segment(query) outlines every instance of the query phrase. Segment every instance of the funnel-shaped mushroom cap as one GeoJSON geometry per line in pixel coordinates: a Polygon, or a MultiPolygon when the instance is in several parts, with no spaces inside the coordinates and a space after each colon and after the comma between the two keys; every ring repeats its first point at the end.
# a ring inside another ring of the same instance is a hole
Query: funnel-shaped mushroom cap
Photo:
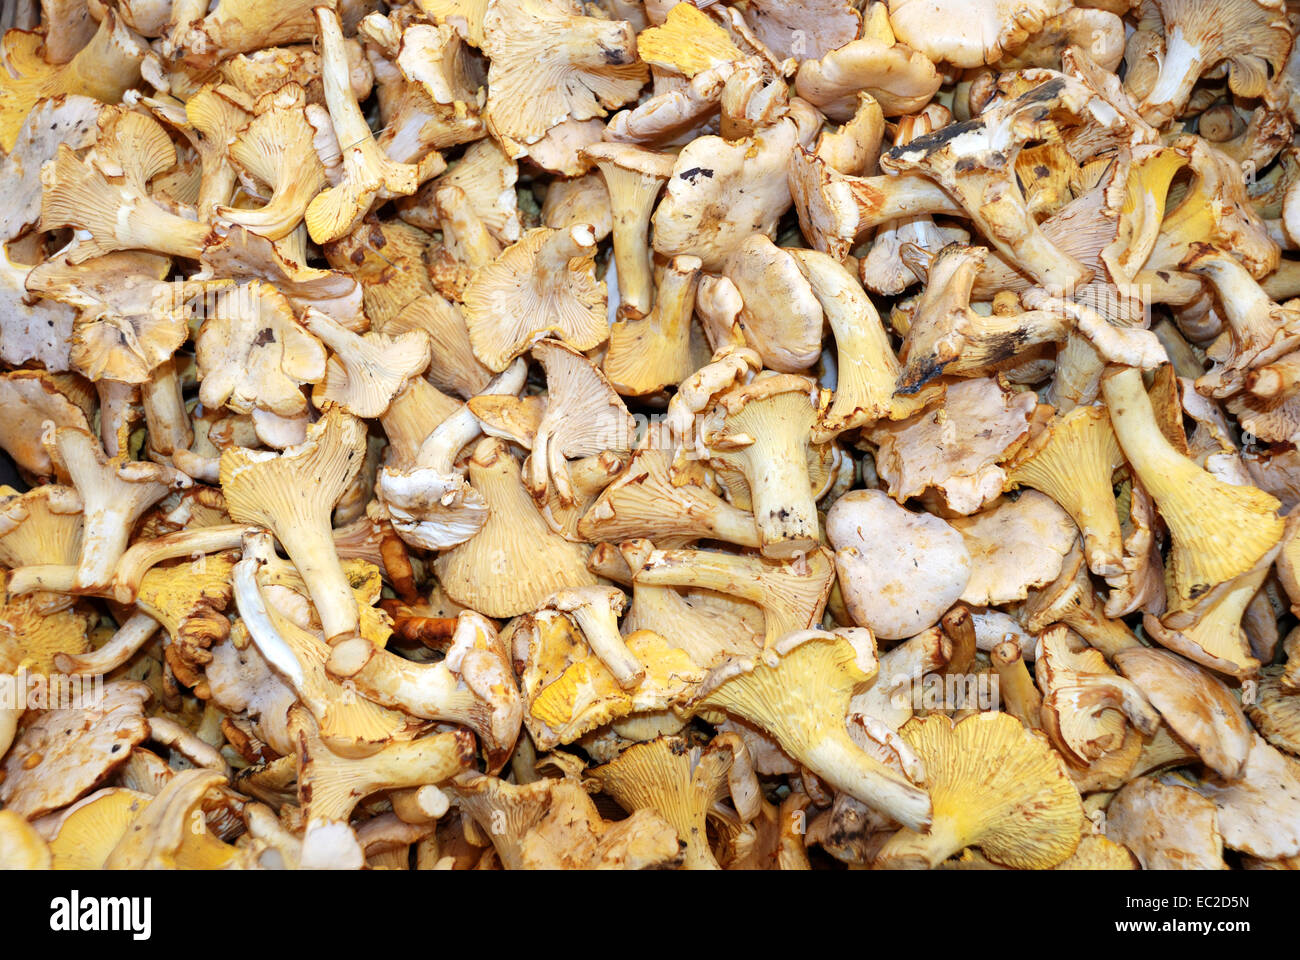
{"type": "Polygon", "coordinates": [[[1160,125],[1181,114],[1187,106],[1194,87],[1203,74],[1222,64],[1226,68],[1231,91],[1241,97],[1260,97],[1268,86],[1270,73],[1280,73],[1290,50],[1290,30],[1286,5],[1278,0],[1235,0],[1225,3],[1207,3],[1202,0],[1154,0],[1143,8],[1143,26],[1165,34],[1164,48],[1155,82],[1137,107],[1146,121],[1160,125]]]}
{"type": "Polygon", "coordinates": [[[60,428],[55,436],[58,453],[83,502],[83,539],[74,588],[84,593],[107,587],[126,548],[133,525],[145,511],[173,489],[183,489],[193,485],[188,477],[169,467],[149,462],[106,457],[97,440],[81,429],[60,428]]]}
{"type": "Polygon", "coordinates": [[[1009,484],[1029,486],[1048,494],[1071,515],[1083,533],[1089,569],[1098,575],[1109,576],[1122,572],[1123,546],[1111,481],[1114,470],[1125,461],[1104,407],[1077,407],[1033,438],[1005,468],[1009,484]]]}
{"type": "Polygon", "coordinates": [[[479,443],[469,464],[469,483],[483,498],[489,510],[485,524],[471,539],[443,553],[434,563],[438,579],[451,598],[491,617],[512,617],[535,610],[547,596],[564,587],[595,585],[596,579],[585,567],[587,549],[552,532],[523,485],[520,467],[503,440],[487,437],[479,443]],[[528,551],[519,551],[521,542],[529,545],[528,551]]]}
{"type": "Polygon", "coordinates": [[[712,670],[693,702],[694,707],[726,711],[766,731],[792,756],[825,782],[902,823],[921,829],[930,824],[931,808],[927,792],[857,747],[849,736],[846,724],[849,702],[856,688],[872,678],[859,667],[859,651],[845,637],[813,630],[789,634],[757,660],[735,659],[712,670]]]}
{"type": "Polygon", "coordinates": [[[761,539],[761,549],[765,556],[784,559],[814,549],[818,541],[818,522],[808,472],[809,449],[813,446],[811,432],[818,413],[813,401],[814,386],[807,378],[791,375],[771,375],[731,389],[718,398],[717,412],[723,416],[722,428],[715,432],[705,429],[703,439],[710,448],[710,459],[741,472],[748,484],[753,511],[761,539]]]}
{"type": "Polygon", "coordinates": [[[1262,736],[1273,745],[1293,755],[1300,754],[1300,699],[1287,692],[1282,681],[1282,669],[1273,667],[1263,670],[1258,686],[1257,702],[1246,710],[1252,723],[1262,736]]]}
{"type": "Polygon", "coordinates": [[[1115,431],[1125,455],[1146,490],[1151,494],[1172,535],[1171,565],[1174,585],[1183,598],[1194,599],[1210,588],[1250,570],[1281,539],[1284,524],[1277,514],[1278,500],[1254,486],[1234,486],[1212,476],[1176,450],[1161,432],[1138,370],[1126,368],[1103,377],[1102,387],[1115,431]]]}
{"type": "Polygon", "coordinates": [[[694,483],[674,483],[670,469],[670,454],[657,450],[641,450],[636,453],[618,478],[603,491],[578,523],[578,534],[588,541],[613,543],[645,537],[669,547],[675,541],[710,539],[751,547],[759,546],[759,538],[752,514],[732,506],[703,485],[694,483]]]}
{"type": "Polygon", "coordinates": [[[209,829],[200,805],[209,792],[226,784],[226,778],[221,772],[199,768],[177,772],[129,825],[102,865],[106,869],[156,870],[161,869],[220,869],[235,866],[244,854],[235,848],[222,843],[209,829]]]}
{"type": "Polygon", "coordinates": [[[1045,869],[1056,865],[1072,854],[1078,845],[1084,815],[1082,804],[1060,758],[1040,734],[1025,729],[1016,719],[999,711],[972,715],[955,724],[944,715],[911,720],[900,732],[925,766],[928,788],[934,804],[934,818],[928,834],[905,829],[887,840],[874,864],[894,868],[933,867],[969,846],[976,846],[992,861],[1020,869],[1045,869]]]}
{"type": "Polygon", "coordinates": [[[258,407],[285,418],[301,415],[308,406],[300,385],[319,382],[326,374],[326,352],[322,345],[297,322],[292,304],[275,286],[256,280],[249,284],[218,295],[214,312],[205,320],[195,339],[198,368],[201,376],[200,399],[206,407],[215,408],[226,405],[236,412],[247,413],[258,407]]]}
{"type": "Polygon", "coordinates": [[[97,791],[60,813],[62,821],[49,843],[53,868],[59,870],[81,869],[94,870],[102,869],[107,858],[129,827],[152,801],[150,794],[122,787],[112,787],[97,791]]]}
{"type": "Polygon", "coordinates": [[[333,544],[330,519],[334,507],[364,463],[365,424],[333,405],[320,420],[309,428],[306,442],[286,449],[281,456],[234,446],[223,452],[221,460],[221,485],[232,520],[264,526],[274,533],[309,587],[328,642],[355,635],[359,624],[357,605],[333,544]]]}
{"type": "Polygon", "coordinates": [[[0,427],[0,445],[10,456],[18,467],[37,477],[51,477],[56,472],[46,442],[49,438],[46,424],[51,423],[56,427],[76,428],[89,434],[94,398],[88,391],[75,389],[75,377],[36,370],[17,370],[0,375],[0,402],[7,413],[0,427]]]}
{"type": "MultiPolygon", "coordinates": [[[[616,759],[592,771],[603,791],[632,813],[641,809],[653,810],[667,821],[686,845],[684,869],[720,869],[709,845],[706,819],[712,806],[731,793],[732,768],[737,762],[736,750],[741,739],[733,734],[730,738],[721,735],[706,747],[693,746],[679,737],[661,737],[629,747],[616,759]]],[[[757,784],[749,773],[757,802],[757,784]]]]}
{"type": "Polygon", "coordinates": [[[646,78],[646,67],[637,60],[635,31],[629,22],[576,15],[572,6],[560,0],[501,0],[488,4],[483,20],[482,52],[491,60],[488,76],[487,120],[496,137],[522,145],[536,143],[552,128],[567,120],[583,121],[604,116],[606,111],[635,98],[646,78]]]}
{"type": "Polygon", "coordinates": [[[465,291],[463,312],[475,355],[491,370],[500,372],[537,340],[554,333],[577,350],[590,350],[608,339],[605,284],[594,277],[595,236],[589,225],[581,224],[562,230],[539,228],[527,231],[517,243],[511,245],[494,261],[477,270],[465,291]]]}

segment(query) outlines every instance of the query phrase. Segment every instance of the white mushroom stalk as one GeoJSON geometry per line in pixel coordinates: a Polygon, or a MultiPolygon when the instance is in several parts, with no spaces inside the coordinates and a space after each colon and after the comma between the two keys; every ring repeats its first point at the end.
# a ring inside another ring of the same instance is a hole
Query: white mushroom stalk
{"type": "Polygon", "coordinates": [[[184,489],[192,485],[189,478],[165,466],[135,461],[111,460],[105,456],[94,438],[82,430],[64,428],[57,432],[55,440],[59,454],[82,499],[84,523],[81,556],[73,586],[75,592],[93,592],[104,589],[112,582],[116,567],[128,545],[132,526],[147,509],[173,489],[184,489]]]}
{"type": "Polygon", "coordinates": [[[326,6],[315,9],[322,49],[322,77],[326,101],[342,158],[343,181],[319,193],[306,209],[305,218],[312,239],[319,244],[335,240],[351,232],[376,197],[406,196],[414,193],[418,186],[418,167],[390,160],[376,141],[357,102],[348,80],[349,68],[342,30],[337,15],[326,6]]]}

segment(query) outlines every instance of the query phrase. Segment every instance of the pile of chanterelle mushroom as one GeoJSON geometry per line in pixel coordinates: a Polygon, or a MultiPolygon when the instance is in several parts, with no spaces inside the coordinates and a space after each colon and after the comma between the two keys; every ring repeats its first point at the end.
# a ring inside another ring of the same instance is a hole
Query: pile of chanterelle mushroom
{"type": "Polygon", "coordinates": [[[413,0],[23,0],[6,4],[0,83],[0,440],[29,489],[0,489],[0,866],[71,867],[673,868],[1294,868],[1300,859],[1300,519],[1300,298],[1300,124],[1300,49],[1283,0],[413,0]]]}

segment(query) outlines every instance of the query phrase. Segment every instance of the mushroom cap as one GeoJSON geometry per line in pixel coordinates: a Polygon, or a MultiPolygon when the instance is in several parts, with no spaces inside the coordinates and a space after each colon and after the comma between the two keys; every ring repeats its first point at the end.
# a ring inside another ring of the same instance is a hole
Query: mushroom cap
{"type": "Polygon", "coordinates": [[[862,17],[851,2],[844,0],[751,0],[742,12],[755,37],[778,57],[793,57],[797,59],[817,59],[857,38],[862,23],[862,17]]]}
{"type": "Polygon", "coordinates": [[[1082,838],[1074,854],[1053,868],[1057,870],[1137,870],[1138,865],[1132,852],[1125,847],[1101,835],[1089,835],[1082,838]]]}
{"type": "Polygon", "coordinates": [[[552,532],[523,485],[520,466],[503,440],[487,437],[479,443],[469,464],[469,483],[485,499],[489,511],[485,525],[468,541],[443,552],[434,563],[435,571],[448,596],[490,617],[512,617],[535,610],[546,597],[563,587],[593,585],[598,581],[585,567],[587,548],[552,532]],[[521,554],[519,543],[529,543],[529,550],[521,554]]]}
{"type": "Polygon", "coordinates": [[[1293,755],[1300,755],[1300,697],[1286,691],[1282,682],[1283,668],[1271,667],[1263,669],[1258,685],[1257,702],[1246,711],[1258,732],[1274,746],[1293,755]]]}
{"type": "Polygon", "coordinates": [[[1066,12],[1072,5],[1071,0],[888,0],[890,23],[898,39],[935,62],[945,61],[960,68],[974,68],[996,63],[1006,50],[1018,46],[1043,27],[1050,18],[1066,12]]]}
{"type": "Polygon", "coordinates": [[[931,834],[954,848],[949,850],[931,849],[919,854],[908,847],[913,839],[925,844],[926,836],[903,830],[887,841],[875,861],[878,866],[932,865],[968,846],[976,846],[993,862],[1019,869],[1050,869],[1070,856],[1078,846],[1084,814],[1079,795],[1067,775],[1063,761],[1040,734],[1028,730],[1012,716],[996,711],[973,714],[954,724],[946,715],[911,719],[900,731],[925,767],[927,786],[935,808],[931,834]]]}
{"type": "Polygon", "coordinates": [[[1296,856],[1300,851],[1300,763],[1280,752],[1255,733],[1245,768],[1240,779],[1235,781],[1208,780],[1195,785],[1192,789],[1213,801],[1225,844],[1229,847],[1265,859],[1296,856]]]}
{"type": "Polygon", "coordinates": [[[955,518],[949,523],[963,535],[973,563],[972,575],[960,599],[974,606],[992,606],[1025,599],[1030,588],[1052,582],[1060,575],[1063,564],[1079,534],[1072,520],[1049,496],[1027,489],[1015,500],[1001,500],[975,516],[955,518]]]}
{"type": "Polygon", "coordinates": [[[664,195],[652,218],[654,251],[666,257],[690,255],[699,257],[706,271],[721,270],[728,255],[755,231],[773,237],[779,220],[792,203],[786,174],[791,150],[801,141],[801,132],[793,120],[782,119],[748,137],[732,142],[716,136],[697,137],[679,152],[664,195]]]}
{"type": "Polygon", "coordinates": [[[876,461],[878,474],[889,484],[889,494],[901,502],[932,487],[944,494],[949,509],[961,514],[972,514],[999,494],[1005,482],[1005,472],[998,464],[1012,456],[1029,431],[1029,418],[1038,403],[1033,392],[1011,393],[1003,390],[993,378],[962,380],[949,386],[941,404],[900,421],[879,421],[867,435],[878,446],[876,461]]]}
{"type": "Polygon", "coordinates": [[[1126,784],[1113,798],[1106,811],[1106,834],[1110,839],[1127,847],[1138,859],[1144,869],[1226,869],[1222,856],[1223,839],[1220,833],[1214,805],[1184,786],[1166,784],[1151,777],[1141,777],[1126,784]]]}
{"type": "Polygon", "coordinates": [[[21,732],[4,760],[4,778],[0,782],[0,799],[7,809],[31,819],[70,804],[97,785],[128,758],[133,747],[149,737],[143,705],[153,693],[147,685],[134,681],[115,681],[104,686],[101,696],[89,700],[83,709],[54,709],[43,712],[21,732]]]}
{"type": "Polygon", "coordinates": [[[1231,780],[1242,776],[1250,753],[1253,732],[1237,701],[1222,681],[1194,663],[1170,652],[1153,648],[1134,647],[1119,651],[1114,657],[1116,667],[1139,686],[1179,739],[1192,747],[1210,769],[1231,780]]]}
{"type": "Polygon", "coordinates": [[[854,40],[825,54],[821,59],[806,60],[800,67],[795,81],[799,96],[816,106],[831,120],[841,122],[849,120],[857,110],[859,93],[864,91],[875,98],[886,117],[914,113],[924,108],[942,84],[942,79],[933,62],[923,54],[902,45],[889,45],[875,39],[863,38],[854,40]]]}
{"type": "Polygon", "coordinates": [[[608,339],[605,283],[594,278],[595,237],[590,225],[581,224],[562,231],[540,228],[526,231],[518,242],[505,249],[497,259],[479,269],[464,292],[463,314],[475,355],[490,369],[498,373],[539,339],[554,333],[578,350],[590,350],[608,339]]]}
{"type": "Polygon", "coordinates": [[[881,490],[850,491],[837,501],[826,516],[826,534],[836,551],[836,568],[845,602],[856,623],[869,628],[880,639],[899,639],[913,636],[932,626],[961,597],[972,574],[972,561],[963,536],[941,518],[904,509],[881,490]]]}
{"type": "Polygon", "coordinates": [[[196,357],[201,377],[200,398],[206,407],[217,408],[224,404],[237,413],[249,413],[256,407],[286,418],[305,413],[308,404],[300,388],[302,384],[320,382],[326,375],[327,354],[323,346],[297,321],[292,304],[278,289],[263,281],[255,280],[248,285],[219,293],[216,311],[205,320],[195,339],[196,357]]]}

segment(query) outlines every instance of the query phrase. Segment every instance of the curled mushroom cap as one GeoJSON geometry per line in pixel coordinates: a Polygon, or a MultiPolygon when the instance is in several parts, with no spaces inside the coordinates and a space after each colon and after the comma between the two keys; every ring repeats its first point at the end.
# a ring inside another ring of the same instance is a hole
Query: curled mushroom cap
{"type": "Polygon", "coordinates": [[[1239,779],[1243,774],[1251,748],[1252,731],[1240,706],[1224,684],[1205,670],[1173,653],[1156,649],[1135,647],[1118,652],[1114,659],[1117,668],[1137,684],[1179,738],[1194,749],[1208,767],[1229,780],[1239,779]]]}
{"type": "Polygon", "coordinates": [[[934,625],[964,592],[972,571],[972,561],[963,536],[940,518],[926,514],[915,514],[896,504],[883,491],[853,491],[840,498],[826,516],[827,537],[835,548],[839,583],[849,610],[859,626],[869,627],[878,638],[895,639],[913,636],[934,625]]]}
{"type": "Polygon", "coordinates": [[[779,218],[792,205],[786,171],[791,150],[804,139],[803,132],[793,119],[784,118],[734,143],[715,136],[697,137],[678,154],[663,197],[652,218],[655,252],[665,256],[689,255],[699,257],[705,270],[719,270],[726,256],[755,231],[773,237],[779,218]]]}
{"type": "Polygon", "coordinates": [[[859,91],[865,91],[875,98],[886,116],[895,116],[914,112],[924,107],[938,90],[942,80],[933,62],[924,55],[906,46],[870,37],[853,40],[825,54],[819,59],[804,60],[796,77],[796,88],[800,96],[819,108],[830,119],[840,121],[849,119],[855,110],[859,91]]]}
{"type": "Polygon", "coordinates": [[[932,487],[941,492],[952,511],[969,515],[997,496],[1005,481],[1005,470],[997,464],[1010,456],[1029,433],[1029,417],[1036,405],[1033,393],[1010,394],[991,379],[961,380],[948,388],[943,401],[932,411],[922,411],[897,422],[879,421],[871,430],[869,438],[878,445],[876,464],[881,477],[888,482],[890,495],[901,502],[932,487]]]}
{"type": "Polygon", "coordinates": [[[1239,0],[1219,7],[1191,0],[1153,0],[1149,10],[1144,6],[1144,15],[1154,18],[1151,25],[1165,34],[1164,52],[1156,79],[1138,107],[1145,119],[1158,125],[1180,114],[1187,105],[1194,86],[1203,73],[1226,61],[1230,90],[1243,97],[1259,96],[1267,86],[1269,71],[1280,72],[1288,54],[1290,29],[1284,4],[1268,0],[1239,0]]]}
{"type": "Polygon", "coordinates": [[[1061,758],[1046,743],[1040,734],[1025,729],[1014,717],[998,712],[983,712],[954,723],[945,716],[912,719],[901,732],[925,766],[928,787],[934,806],[934,818],[926,833],[904,828],[888,839],[876,857],[875,866],[890,868],[913,866],[934,867],[967,847],[976,846],[991,860],[1015,868],[1028,869],[1053,867],[1075,852],[1084,814],[1079,795],[1067,776],[1061,758]]]}

